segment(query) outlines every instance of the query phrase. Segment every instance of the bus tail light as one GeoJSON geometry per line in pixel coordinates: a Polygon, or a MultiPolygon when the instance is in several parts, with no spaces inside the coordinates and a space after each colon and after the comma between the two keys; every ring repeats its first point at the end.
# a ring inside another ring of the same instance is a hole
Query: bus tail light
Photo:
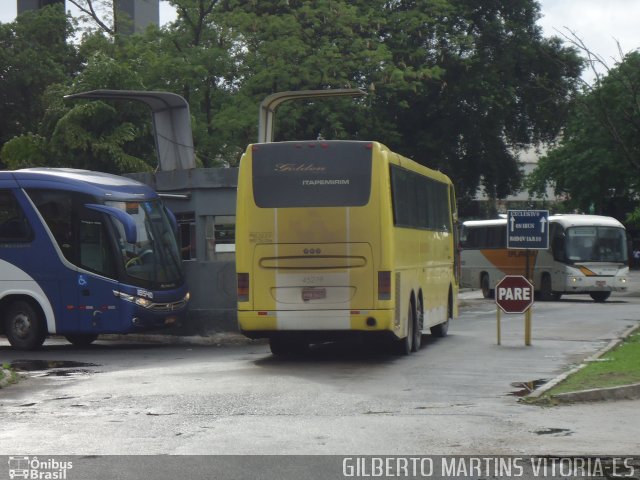
{"type": "Polygon", "coordinates": [[[241,302],[245,302],[249,300],[249,273],[237,273],[237,299],[241,302]]]}
{"type": "Polygon", "coordinates": [[[378,300],[391,300],[391,271],[378,271],[378,300]]]}

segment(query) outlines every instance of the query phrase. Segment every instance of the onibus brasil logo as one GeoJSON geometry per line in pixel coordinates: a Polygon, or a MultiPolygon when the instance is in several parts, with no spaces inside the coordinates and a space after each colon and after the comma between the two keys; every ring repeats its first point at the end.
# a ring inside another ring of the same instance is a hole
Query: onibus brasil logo
{"type": "Polygon", "coordinates": [[[71,461],[60,461],[50,458],[41,460],[37,457],[21,456],[10,456],[8,460],[9,476],[10,480],[17,479],[44,480],[67,480],[67,470],[71,470],[73,466],[71,461]]]}

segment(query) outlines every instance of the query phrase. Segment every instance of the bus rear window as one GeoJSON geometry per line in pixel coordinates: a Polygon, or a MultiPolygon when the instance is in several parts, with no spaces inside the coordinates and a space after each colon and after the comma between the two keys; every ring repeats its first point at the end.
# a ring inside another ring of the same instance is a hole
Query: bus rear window
{"type": "Polygon", "coordinates": [[[286,142],[255,145],[253,149],[253,192],[256,205],[262,208],[312,207],[348,207],[363,206],[368,203],[371,189],[372,151],[368,142],[325,142],[315,141],[313,142],[286,142]]]}

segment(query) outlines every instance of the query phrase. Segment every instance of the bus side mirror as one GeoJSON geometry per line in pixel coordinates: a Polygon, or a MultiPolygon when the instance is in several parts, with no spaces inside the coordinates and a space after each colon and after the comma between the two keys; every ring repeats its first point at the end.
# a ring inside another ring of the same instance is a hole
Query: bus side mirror
{"type": "Polygon", "coordinates": [[[163,205],[164,210],[170,222],[173,231],[176,236],[178,233],[178,225],[176,217],[174,213],[169,209],[165,206],[163,205]]]}
{"type": "Polygon", "coordinates": [[[98,204],[85,204],[86,208],[107,214],[117,219],[124,227],[125,239],[127,242],[132,244],[137,242],[137,228],[134,219],[127,213],[117,208],[98,204]]]}

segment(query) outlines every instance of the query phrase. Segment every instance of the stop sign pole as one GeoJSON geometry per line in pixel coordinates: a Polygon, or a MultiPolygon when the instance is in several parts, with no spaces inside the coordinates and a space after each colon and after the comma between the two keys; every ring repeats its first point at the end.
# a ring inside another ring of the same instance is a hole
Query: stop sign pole
{"type": "MultiPolygon", "coordinates": [[[[531,288],[530,292],[531,302],[527,307],[520,311],[510,311],[502,306],[501,309],[506,313],[525,313],[525,344],[530,346],[531,340],[531,306],[533,303],[533,287],[529,281],[530,277],[530,250],[544,250],[548,249],[549,243],[549,214],[548,210],[507,210],[507,236],[506,241],[507,249],[522,249],[526,251],[526,279],[531,288]]],[[[500,308],[497,309],[498,323],[498,333],[500,326],[499,320],[500,312],[500,308]]],[[[516,294],[518,290],[506,290],[505,295],[509,292],[516,294]]],[[[499,337],[498,344],[500,344],[499,337]]]]}
{"type": "Polygon", "coordinates": [[[533,305],[534,293],[534,287],[525,276],[512,275],[508,275],[495,285],[495,299],[497,307],[497,344],[501,345],[501,310],[505,313],[524,313],[525,317],[525,345],[531,345],[531,306],[533,305]]]}

